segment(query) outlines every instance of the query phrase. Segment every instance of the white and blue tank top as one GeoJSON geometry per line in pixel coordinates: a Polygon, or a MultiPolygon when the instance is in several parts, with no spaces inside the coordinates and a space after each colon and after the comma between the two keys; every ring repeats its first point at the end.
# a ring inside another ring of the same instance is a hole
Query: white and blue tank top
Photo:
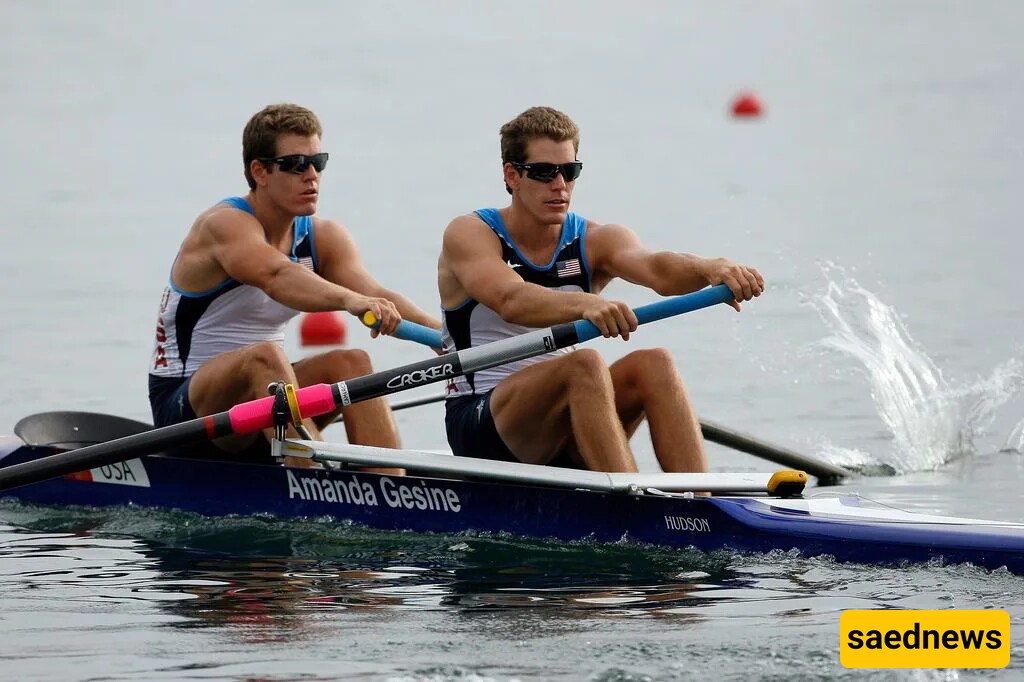
{"type": "MultiPolygon", "coordinates": [[[[283,345],[287,323],[300,312],[274,300],[260,289],[230,278],[207,291],[196,293],[185,292],[176,286],[171,275],[162,295],[153,353],[149,372],[151,377],[170,379],[189,377],[207,361],[222,353],[264,341],[270,341],[283,345]]],[[[318,274],[319,270],[313,234],[312,216],[295,217],[293,228],[293,239],[290,258],[318,274]]],[[[253,215],[253,209],[243,197],[230,197],[220,202],[253,215]]]]}
{"type": "MultiPolygon", "coordinates": [[[[498,209],[488,207],[474,212],[499,237],[502,247],[502,258],[524,281],[563,291],[590,293],[592,288],[591,273],[585,254],[585,239],[588,220],[577,214],[569,212],[563,224],[559,243],[550,261],[543,265],[532,263],[519,250],[510,236],[498,209]]],[[[531,331],[530,327],[506,322],[493,310],[471,297],[455,308],[442,310],[442,339],[446,349],[462,350],[531,331]]],[[[538,356],[457,377],[448,385],[447,396],[451,398],[487,393],[508,376],[530,365],[573,350],[566,348],[538,356]]]]}

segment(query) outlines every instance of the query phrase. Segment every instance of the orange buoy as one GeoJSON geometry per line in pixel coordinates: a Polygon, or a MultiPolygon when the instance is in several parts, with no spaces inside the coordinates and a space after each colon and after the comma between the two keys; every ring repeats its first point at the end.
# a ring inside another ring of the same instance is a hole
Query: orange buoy
{"type": "Polygon", "coordinates": [[[299,329],[300,341],[302,346],[344,345],[346,338],[346,329],[344,320],[340,312],[333,311],[306,313],[302,318],[299,329]]]}
{"type": "Polygon", "coordinates": [[[763,106],[759,98],[753,92],[742,92],[734,100],[732,106],[732,113],[734,117],[741,118],[753,118],[760,117],[763,112],[763,106]]]}

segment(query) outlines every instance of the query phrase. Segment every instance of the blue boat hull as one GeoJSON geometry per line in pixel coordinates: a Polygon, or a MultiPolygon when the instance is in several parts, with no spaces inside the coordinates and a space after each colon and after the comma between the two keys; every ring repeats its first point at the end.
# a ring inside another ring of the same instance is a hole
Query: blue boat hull
{"type": "MultiPolygon", "coordinates": [[[[994,569],[1004,566],[1014,573],[1024,574],[1024,526],[1013,524],[936,523],[933,516],[921,520],[858,517],[856,501],[849,507],[834,500],[825,509],[815,500],[781,500],[765,497],[693,497],[614,493],[564,488],[415,476],[397,477],[347,470],[306,469],[154,455],[93,471],[91,475],[60,478],[11,490],[2,495],[32,503],[98,506],[135,506],[182,510],[210,516],[266,514],[286,518],[338,518],[380,529],[446,533],[468,531],[510,534],[529,537],[614,542],[623,539],[669,547],[760,552],[795,549],[807,556],[830,555],[840,561],[875,563],[924,562],[939,559],[994,569]]],[[[4,459],[4,465],[53,453],[51,449],[25,446],[4,459]]]]}

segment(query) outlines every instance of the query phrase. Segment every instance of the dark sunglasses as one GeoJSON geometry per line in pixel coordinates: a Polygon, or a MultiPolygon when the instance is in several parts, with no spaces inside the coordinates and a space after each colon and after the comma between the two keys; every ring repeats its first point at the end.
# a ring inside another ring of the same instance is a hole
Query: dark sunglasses
{"type": "Polygon", "coordinates": [[[583,165],[580,161],[567,162],[569,163],[557,164],[544,162],[532,163],[511,163],[519,171],[525,171],[526,177],[541,182],[547,183],[553,181],[560,172],[566,182],[572,182],[580,176],[583,165]]]}
{"type": "Polygon", "coordinates": [[[326,151],[312,155],[293,154],[274,158],[259,158],[257,160],[266,165],[272,164],[276,163],[282,172],[289,172],[297,174],[303,174],[311,165],[318,173],[323,171],[326,167],[329,155],[326,151]]]}

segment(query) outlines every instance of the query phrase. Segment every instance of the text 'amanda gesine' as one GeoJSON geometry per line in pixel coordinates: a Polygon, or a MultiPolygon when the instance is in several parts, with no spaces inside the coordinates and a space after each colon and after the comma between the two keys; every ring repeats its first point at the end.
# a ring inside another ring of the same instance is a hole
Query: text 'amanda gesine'
{"type": "Polygon", "coordinates": [[[421,479],[417,482],[406,481],[398,482],[388,477],[381,477],[376,486],[355,476],[320,477],[313,475],[296,474],[289,469],[287,476],[289,498],[303,500],[373,507],[384,505],[393,508],[398,508],[459,513],[463,504],[454,489],[429,484],[421,479]]]}

